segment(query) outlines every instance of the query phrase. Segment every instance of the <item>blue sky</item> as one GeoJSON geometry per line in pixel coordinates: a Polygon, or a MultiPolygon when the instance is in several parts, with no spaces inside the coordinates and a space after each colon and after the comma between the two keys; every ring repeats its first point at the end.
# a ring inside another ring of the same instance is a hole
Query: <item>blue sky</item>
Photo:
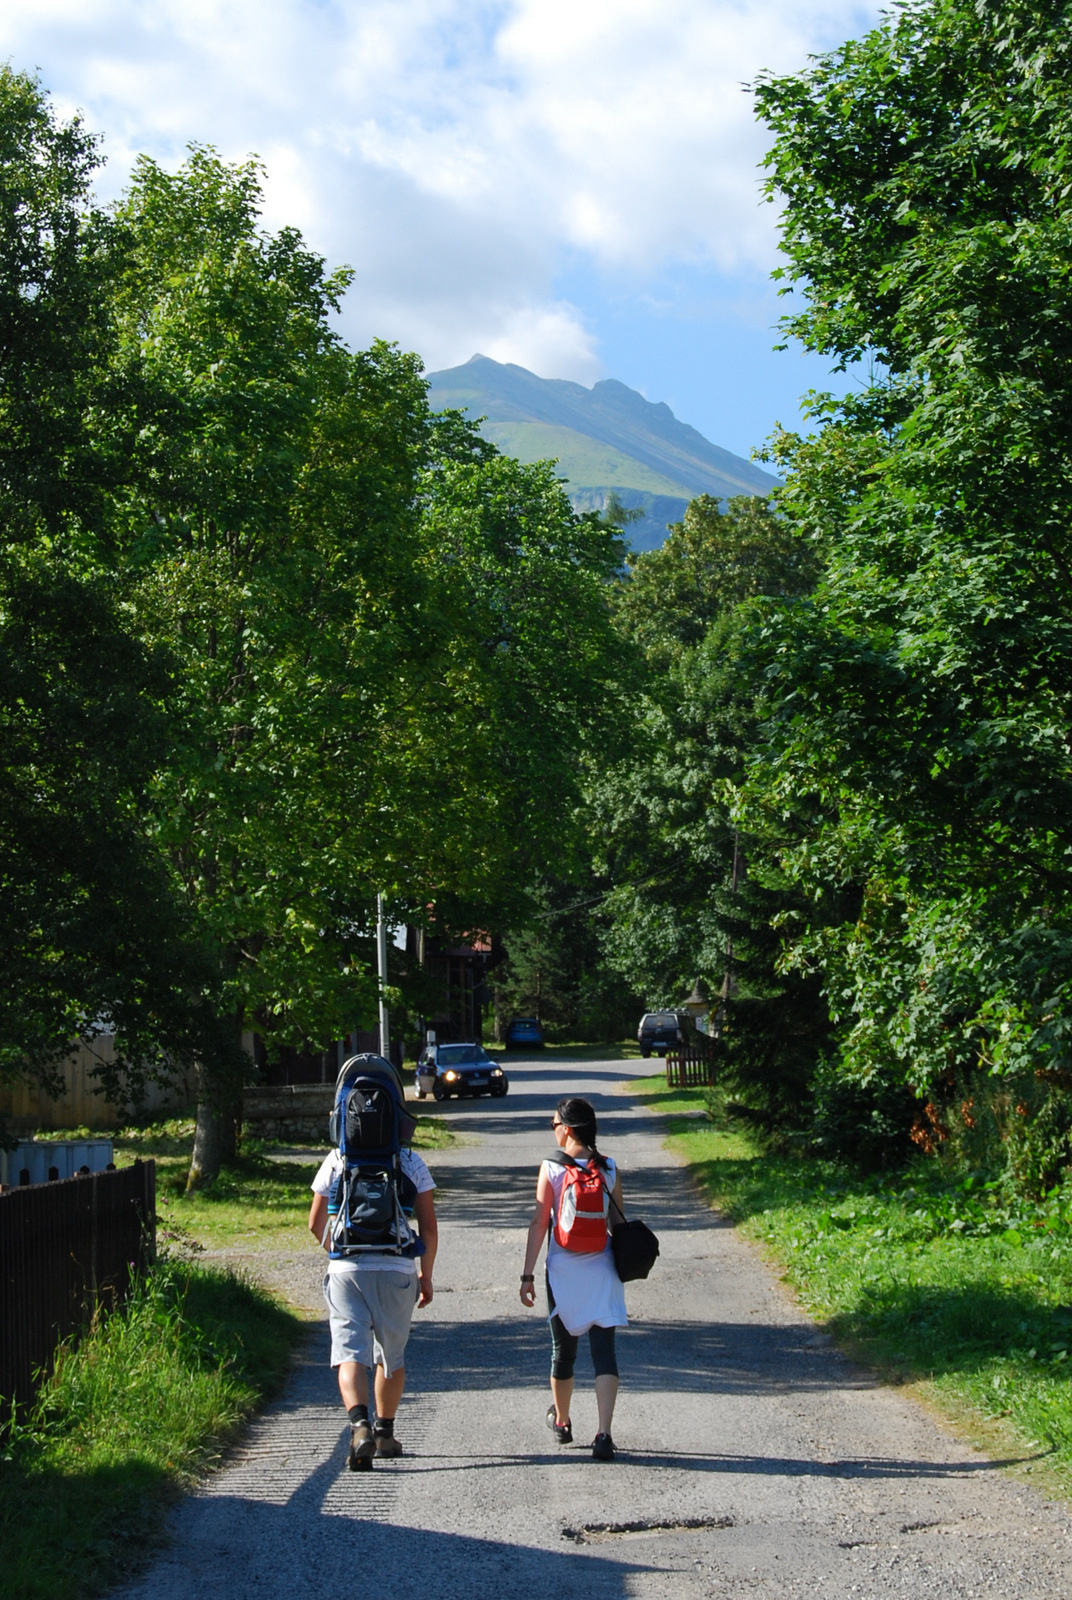
{"type": "Polygon", "coordinates": [[[763,68],[788,72],[875,22],[878,8],[848,0],[378,0],[6,0],[0,18],[0,53],[19,69],[37,70],[61,113],[79,111],[104,140],[103,196],[118,194],[139,151],[176,165],[189,141],[212,143],[233,160],[255,151],[266,164],[265,220],[296,225],[331,264],[349,263],[356,274],[344,311],[344,334],[356,345],[384,336],[420,353],[431,371],[482,354],[585,383],[614,376],[671,407],[715,442],[746,455],[779,423],[793,425],[805,389],[837,386],[823,361],[773,349],[779,305],[768,276],[777,259],[776,211],[759,201],[757,165],[766,143],[742,86],[763,68]]]}

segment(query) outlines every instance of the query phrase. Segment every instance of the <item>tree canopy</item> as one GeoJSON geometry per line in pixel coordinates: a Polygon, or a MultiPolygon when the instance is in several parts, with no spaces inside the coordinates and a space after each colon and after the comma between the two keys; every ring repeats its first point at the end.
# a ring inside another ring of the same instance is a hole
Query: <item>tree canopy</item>
{"type": "Polygon", "coordinates": [[[151,648],[134,633],[106,561],[112,542],[111,506],[122,478],[114,454],[98,437],[99,418],[120,402],[114,331],[107,309],[116,271],[116,226],[90,202],[96,143],[77,121],[59,123],[33,80],[4,68],[0,70],[0,739],[0,899],[5,907],[0,949],[0,1073],[50,1070],[72,1036],[115,1026],[128,1065],[159,1057],[166,1037],[174,1050],[212,1050],[203,1014],[190,1000],[205,978],[198,942],[186,925],[166,869],[141,826],[153,772],[165,750],[166,670],[151,648]]]}
{"type": "Polygon", "coordinates": [[[574,513],[552,470],[505,460],[461,419],[430,414],[418,359],[384,344],[354,354],[331,325],[348,274],[330,272],[293,229],[268,232],[260,222],[260,170],[196,146],[176,173],[141,158],[124,199],[106,215],[92,205],[93,139],[57,117],[34,81],[7,70],[0,81],[0,136],[7,140],[8,202],[0,219],[0,292],[9,335],[0,387],[6,430],[0,646],[12,662],[0,781],[12,798],[0,844],[5,893],[19,909],[4,926],[4,970],[22,985],[25,1026],[8,1032],[7,1071],[35,1070],[73,1035],[107,1025],[117,1031],[126,1066],[197,1056],[203,1091],[195,1167],[217,1161],[242,1069],[239,1041],[252,1028],[273,1046],[330,1042],[370,1015],[376,994],[364,944],[377,892],[422,918],[434,907],[464,918],[523,895],[538,873],[574,850],[584,752],[613,727],[624,656],[611,624],[607,589],[622,558],[614,527],[574,513]]]}
{"type": "Polygon", "coordinates": [[[770,508],[756,508],[763,552],[736,562],[751,536],[697,504],[652,560],[638,558],[617,610],[656,670],[636,727],[648,759],[597,784],[602,863],[615,882],[609,947],[622,970],[666,999],[693,972],[730,982],[723,1056],[730,1070],[766,1089],[753,1104],[805,1137],[839,1094],[896,1146],[922,1100],[933,1132],[992,1077],[1012,1079],[1027,1118],[1050,1095],[1039,1173],[1068,1160],[1072,960],[1070,787],[1069,282],[1068,132],[1072,106],[1069,7],[918,0],[792,77],[760,77],[756,105],[773,132],[767,192],[782,204],[783,290],[795,300],[785,331],[854,375],[847,397],[810,396],[811,432],[776,434],[769,450],[786,477],[770,508]],[[782,1040],[806,1040],[793,1095],[772,1098],[792,1053],[782,1040]],[[726,902],[732,835],[743,841],[747,886],[726,902]]]}
{"type": "Polygon", "coordinates": [[[812,439],[783,437],[776,448],[793,475],[781,510],[799,525],[827,530],[830,565],[812,607],[768,634],[770,669],[785,689],[772,751],[757,784],[774,804],[803,791],[816,797],[823,818],[790,867],[813,894],[853,878],[863,886],[862,917],[814,944],[848,1029],[845,1058],[863,1073],[891,1057],[920,1088],[975,1062],[999,1071],[1060,1065],[1067,1052],[1069,960],[1069,558],[1067,422],[1070,402],[1067,141],[1071,103],[1067,6],[978,7],[945,1],[912,6],[794,79],[764,79],[758,105],[776,133],[770,187],[784,196],[788,271],[806,300],[788,326],[808,344],[846,360],[871,351],[880,363],[868,388],[841,405],[821,402],[822,427],[812,439]]]}

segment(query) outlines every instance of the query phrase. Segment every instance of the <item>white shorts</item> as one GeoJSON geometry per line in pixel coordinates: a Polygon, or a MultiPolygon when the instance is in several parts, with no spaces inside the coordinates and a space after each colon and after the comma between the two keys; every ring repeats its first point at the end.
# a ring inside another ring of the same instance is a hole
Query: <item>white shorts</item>
{"type": "Polygon", "coordinates": [[[323,1286],[324,1296],[328,1307],[331,1336],[331,1364],[333,1368],[345,1361],[354,1361],[366,1367],[381,1366],[387,1378],[404,1365],[404,1355],[413,1313],[419,1294],[419,1280],[416,1272],[376,1269],[363,1272],[357,1268],[346,1272],[325,1273],[323,1286]]]}

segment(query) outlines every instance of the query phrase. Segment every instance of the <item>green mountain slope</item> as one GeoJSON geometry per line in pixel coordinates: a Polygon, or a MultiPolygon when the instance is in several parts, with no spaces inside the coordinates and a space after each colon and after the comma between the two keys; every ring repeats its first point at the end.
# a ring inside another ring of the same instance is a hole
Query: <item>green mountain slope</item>
{"type": "Polygon", "coordinates": [[[660,495],[679,496],[684,491],[681,482],[663,475],[612,446],[579,434],[570,428],[537,422],[488,422],[482,425],[482,432],[503,451],[526,463],[546,459],[557,459],[565,476],[578,485],[619,484],[660,495]]]}
{"type": "Polygon", "coordinates": [[[678,420],[667,405],[652,403],[617,380],[603,380],[590,390],[569,381],[542,379],[523,368],[477,355],[461,366],[428,375],[432,406],[465,410],[474,418],[483,418],[482,432],[501,449],[523,461],[556,458],[578,509],[602,505],[612,490],[626,505],[642,507],[646,516],[628,529],[634,548],[652,548],[662,542],[667,521],[679,520],[689,499],[704,492],[723,499],[738,494],[768,494],[778,481],[749,462],[713,444],[694,429],[678,420]]]}

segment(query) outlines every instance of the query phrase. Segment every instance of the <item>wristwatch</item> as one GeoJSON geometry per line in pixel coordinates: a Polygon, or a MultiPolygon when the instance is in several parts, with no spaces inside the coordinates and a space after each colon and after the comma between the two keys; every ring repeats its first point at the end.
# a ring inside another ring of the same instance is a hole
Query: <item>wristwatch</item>
{"type": "Polygon", "coordinates": [[[522,1283],[527,1282],[534,1282],[534,1274],[521,1274],[520,1277],[522,1283]]]}

